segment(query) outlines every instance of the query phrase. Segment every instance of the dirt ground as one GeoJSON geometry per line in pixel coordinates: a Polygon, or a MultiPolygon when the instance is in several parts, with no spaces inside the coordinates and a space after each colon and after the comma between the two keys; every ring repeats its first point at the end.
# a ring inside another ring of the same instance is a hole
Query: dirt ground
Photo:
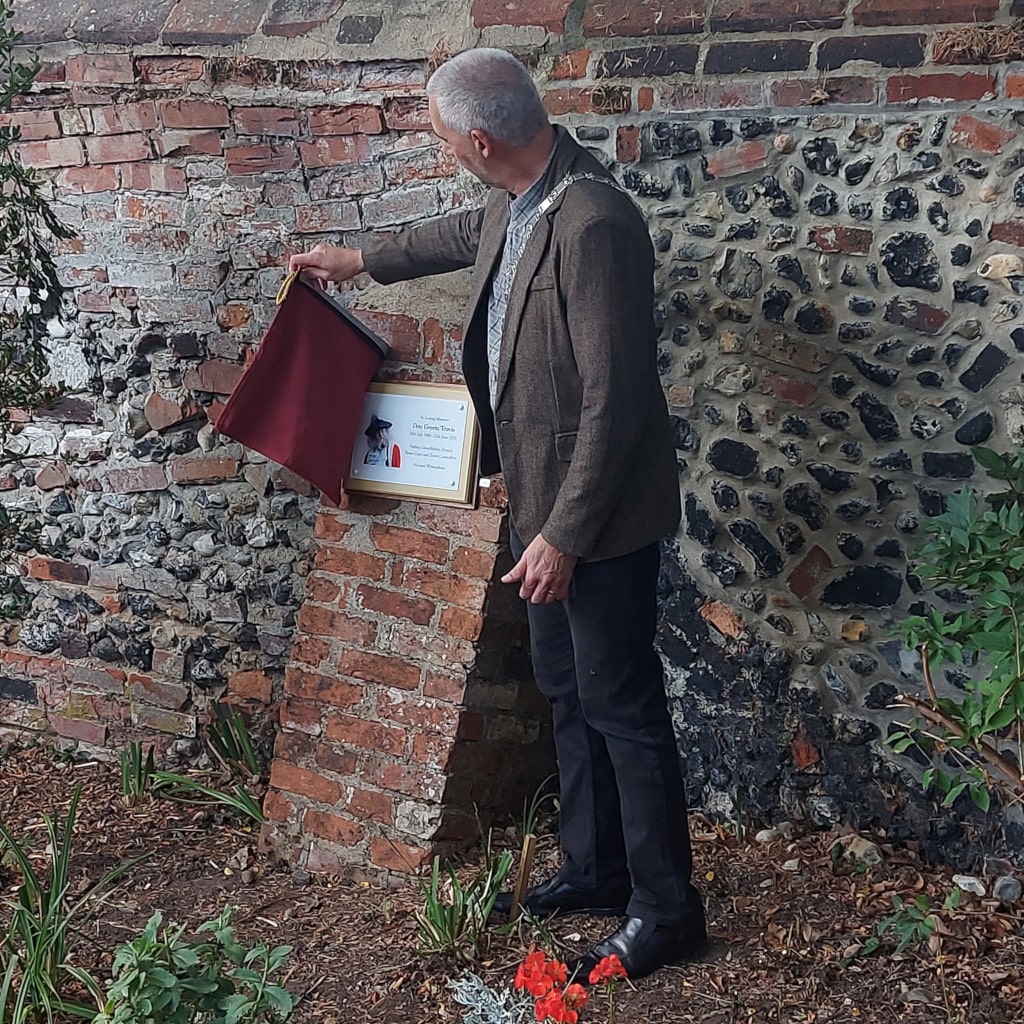
{"type": "MultiPolygon", "coordinates": [[[[924,866],[910,850],[894,850],[874,836],[882,861],[870,868],[829,853],[839,834],[812,833],[760,843],[693,819],[697,880],[706,894],[713,947],[701,963],[668,968],[617,993],[615,1018],[618,1024],[771,1022],[941,1022],[945,1024],[1007,1024],[1024,1021],[1024,911],[965,893],[956,909],[940,909],[953,888],[950,873],[924,866]],[[893,911],[893,895],[909,902],[923,895],[936,910],[939,926],[931,942],[915,941],[900,955],[891,930],[871,954],[861,949],[893,911]]],[[[255,831],[241,823],[166,801],[123,807],[117,766],[95,762],[73,763],[36,748],[11,754],[0,762],[0,819],[43,857],[42,814],[63,815],[75,785],[83,787],[73,862],[81,890],[126,857],[150,854],[125,877],[88,928],[92,947],[83,947],[78,961],[104,975],[114,947],[136,935],[156,908],[168,919],[195,926],[231,905],[240,938],[294,946],[286,987],[301,998],[294,1019],[305,1024],[443,1024],[462,1020],[445,984],[466,966],[417,953],[415,910],[423,903],[415,881],[393,890],[343,880],[299,875],[257,853],[255,831]]],[[[488,951],[473,968],[493,985],[508,983],[538,934],[525,927],[514,935],[492,931],[488,951]]],[[[579,917],[551,922],[550,933],[565,956],[602,936],[615,923],[579,917]]],[[[535,879],[555,862],[555,837],[543,836],[535,879]]],[[[580,1024],[607,1020],[605,1005],[597,994],[581,1013],[580,1024]]],[[[15,870],[0,863],[0,894],[8,897],[19,882],[15,870]]]]}

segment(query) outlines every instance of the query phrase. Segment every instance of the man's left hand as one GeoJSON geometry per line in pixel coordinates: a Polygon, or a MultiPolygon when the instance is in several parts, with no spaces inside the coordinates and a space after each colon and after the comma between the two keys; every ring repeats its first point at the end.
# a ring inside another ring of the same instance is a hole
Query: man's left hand
{"type": "Polygon", "coordinates": [[[545,540],[539,533],[525,550],[521,558],[512,570],[501,579],[505,583],[521,582],[520,597],[535,604],[545,604],[566,600],[578,557],[560,551],[545,540]]]}

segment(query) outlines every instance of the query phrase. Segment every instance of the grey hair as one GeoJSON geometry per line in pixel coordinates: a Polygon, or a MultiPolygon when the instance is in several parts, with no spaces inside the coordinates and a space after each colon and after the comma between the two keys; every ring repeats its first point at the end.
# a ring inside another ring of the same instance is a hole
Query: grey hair
{"type": "Polygon", "coordinates": [[[522,146],[533,140],[548,124],[548,118],[537,89],[526,67],[510,53],[496,48],[477,48],[462,52],[440,66],[431,77],[427,87],[427,94],[434,98],[439,116],[444,125],[461,136],[475,130],[513,146],[522,146]]]}

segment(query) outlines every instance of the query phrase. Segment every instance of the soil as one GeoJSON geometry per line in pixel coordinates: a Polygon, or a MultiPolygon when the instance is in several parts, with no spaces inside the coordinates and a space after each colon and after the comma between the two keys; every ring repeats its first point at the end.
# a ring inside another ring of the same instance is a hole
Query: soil
{"type": "MultiPolygon", "coordinates": [[[[1024,909],[963,893],[957,908],[941,909],[954,887],[950,871],[925,866],[911,849],[893,849],[879,836],[869,837],[882,857],[873,867],[831,853],[841,834],[813,832],[763,843],[692,817],[697,879],[706,896],[713,946],[702,962],[669,968],[616,992],[617,1024],[780,1022],[942,1022],[946,1024],[1007,1024],[1024,1020],[1024,909]],[[910,902],[922,897],[935,912],[937,927],[931,939],[917,938],[900,954],[891,929],[872,953],[865,946],[893,911],[893,897],[910,902]]],[[[419,954],[415,913],[424,903],[415,879],[393,888],[297,873],[257,852],[257,829],[230,817],[163,800],[124,807],[117,764],[64,761],[39,748],[12,753],[0,762],[0,820],[44,859],[42,815],[63,816],[75,786],[82,787],[73,862],[79,892],[125,858],[148,854],[109,895],[90,925],[76,961],[105,977],[114,948],[136,935],[157,908],[170,920],[194,927],[231,905],[240,939],[294,946],[285,984],[300,999],[294,1019],[303,1024],[455,1024],[462,1018],[445,985],[468,964],[419,954]]],[[[551,922],[546,928],[490,929],[484,954],[468,965],[494,986],[508,983],[533,942],[567,957],[599,938],[616,923],[580,917],[551,922]]],[[[556,839],[549,833],[541,837],[535,881],[556,863],[556,839]]],[[[608,1018],[602,993],[594,992],[579,1024],[599,1024],[608,1018]]],[[[16,872],[0,860],[0,895],[10,896],[18,883],[16,872]]],[[[514,829],[495,835],[496,845],[513,845],[514,829]]],[[[471,853],[461,869],[472,875],[477,866],[471,853]]]]}

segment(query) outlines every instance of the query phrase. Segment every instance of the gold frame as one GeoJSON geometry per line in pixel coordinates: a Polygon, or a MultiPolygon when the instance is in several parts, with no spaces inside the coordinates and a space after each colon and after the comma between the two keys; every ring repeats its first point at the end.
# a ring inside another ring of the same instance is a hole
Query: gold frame
{"type": "Polygon", "coordinates": [[[462,448],[458,480],[456,486],[451,489],[355,478],[350,475],[345,477],[343,485],[347,493],[372,494],[461,507],[475,508],[479,481],[478,463],[479,445],[479,426],[469,391],[464,385],[429,382],[375,381],[369,385],[368,393],[386,395],[406,399],[450,400],[464,403],[466,407],[466,427],[462,448]]]}

